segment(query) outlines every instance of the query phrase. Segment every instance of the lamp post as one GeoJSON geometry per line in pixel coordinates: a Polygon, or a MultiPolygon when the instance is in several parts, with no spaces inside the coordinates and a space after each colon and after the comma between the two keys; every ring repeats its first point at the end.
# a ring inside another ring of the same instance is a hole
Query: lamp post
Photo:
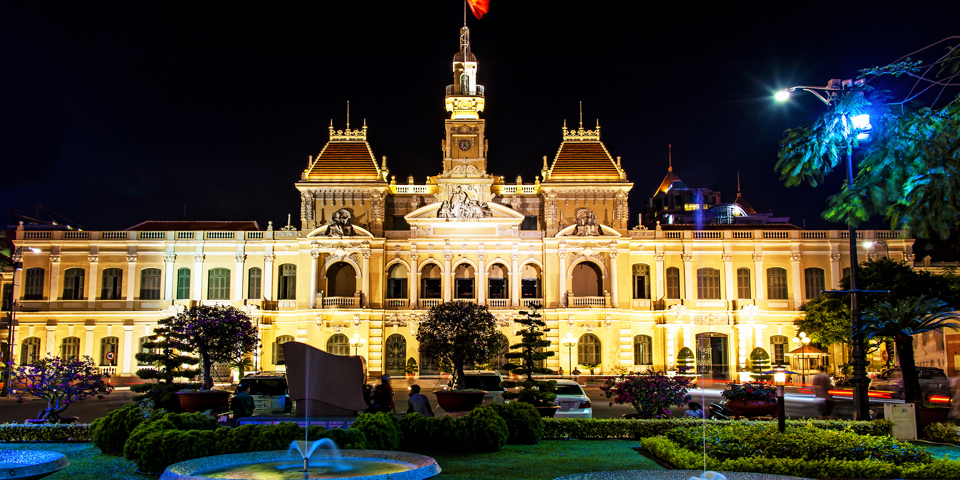
{"type": "Polygon", "coordinates": [[[354,356],[358,356],[358,348],[364,346],[366,340],[360,337],[359,333],[355,333],[352,338],[349,339],[349,343],[354,347],[354,356]]]}
{"type": "Polygon", "coordinates": [[[11,313],[8,328],[7,349],[3,374],[3,388],[0,392],[0,397],[8,397],[11,391],[10,384],[10,378],[13,367],[13,356],[16,331],[15,327],[16,323],[16,310],[19,304],[18,299],[17,288],[18,272],[23,271],[22,254],[24,249],[37,254],[41,249],[30,247],[19,246],[11,256],[13,262],[14,272],[11,307],[11,313]]]}
{"type": "Polygon", "coordinates": [[[885,257],[883,258],[889,257],[889,250],[887,245],[885,241],[881,240],[875,240],[871,241],[865,241],[863,244],[865,248],[869,250],[872,246],[874,249],[874,253],[876,253],[876,246],[879,244],[883,244],[885,251],[885,257]]]}
{"type": "Polygon", "coordinates": [[[572,377],[573,373],[572,364],[572,350],[577,344],[577,339],[573,337],[572,333],[568,332],[565,338],[561,342],[561,346],[568,348],[568,372],[572,377]]]}
{"type": "Polygon", "coordinates": [[[796,373],[787,370],[782,365],[778,364],[773,370],[762,373],[765,374],[772,374],[774,377],[774,382],[777,387],[778,419],[778,429],[780,433],[785,433],[785,412],[784,389],[787,375],[796,373]]]}
{"type": "Polygon", "coordinates": [[[807,336],[805,332],[800,332],[798,337],[794,337],[793,340],[796,343],[800,345],[801,353],[801,366],[802,370],[801,377],[801,385],[805,384],[806,366],[806,346],[810,343],[811,339],[807,336]]]}
{"type": "MultiPolygon", "coordinates": [[[[869,380],[866,373],[867,360],[864,345],[864,336],[861,330],[860,312],[858,298],[858,268],[857,229],[852,225],[848,225],[850,264],[850,290],[842,293],[849,293],[851,297],[851,309],[852,343],[851,354],[854,414],[854,419],[865,420],[870,419],[868,391],[869,380]]],[[[826,87],[797,86],[779,91],[775,96],[778,101],[785,101],[790,97],[790,93],[799,89],[814,95],[831,109],[835,107],[840,93],[849,88],[862,84],[862,80],[850,80],[830,79],[826,87]],[[826,96],[819,93],[825,92],[826,96]]],[[[857,115],[850,118],[844,113],[843,120],[849,120],[850,128],[845,134],[846,187],[852,190],[854,181],[852,154],[854,139],[863,140],[868,139],[870,128],[868,115],[857,115]]]]}

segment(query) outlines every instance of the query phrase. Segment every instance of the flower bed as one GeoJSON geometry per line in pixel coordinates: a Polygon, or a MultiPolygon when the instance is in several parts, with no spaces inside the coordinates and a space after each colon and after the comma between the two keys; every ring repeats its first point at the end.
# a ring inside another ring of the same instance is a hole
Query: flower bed
{"type": "Polygon", "coordinates": [[[613,398],[609,405],[618,404],[627,404],[632,405],[638,415],[650,418],[665,418],[670,416],[669,407],[674,405],[683,406],[692,398],[686,391],[696,387],[689,378],[681,376],[668,376],[660,372],[651,372],[646,374],[621,376],[609,379],[600,388],[607,398],[613,398]]]}
{"type": "MultiPolygon", "coordinates": [[[[636,439],[659,436],[674,428],[682,426],[701,425],[701,420],[674,418],[667,419],[632,420],[616,419],[544,419],[545,429],[543,439],[636,439]]],[[[787,420],[786,424],[790,426],[808,425],[823,430],[849,431],[863,435],[890,435],[892,431],[892,423],[886,420],[862,421],[828,420],[787,420]]],[[[724,425],[745,426],[757,424],[769,426],[770,422],[737,421],[731,420],[723,421],[709,420],[708,425],[724,425]]]]}

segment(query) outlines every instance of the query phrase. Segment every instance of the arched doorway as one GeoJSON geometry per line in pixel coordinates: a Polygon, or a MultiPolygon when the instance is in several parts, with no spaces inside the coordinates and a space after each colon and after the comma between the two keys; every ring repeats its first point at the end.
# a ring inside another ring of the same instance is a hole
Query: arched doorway
{"type": "Polygon", "coordinates": [[[473,266],[466,264],[460,264],[454,269],[455,277],[454,282],[455,290],[454,294],[456,299],[475,299],[475,274],[473,266]]]}
{"type": "Polygon", "coordinates": [[[726,334],[714,332],[704,332],[696,335],[697,353],[697,370],[699,374],[707,375],[711,378],[722,379],[727,379],[729,374],[728,353],[728,340],[726,334]]]}
{"type": "Polygon", "coordinates": [[[436,264],[432,263],[427,263],[421,270],[421,282],[420,297],[426,299],[437,299],[442,298],[442,276],[440,267],[436,264]]]}
{"type": "Polygon", "coordinates": [[[391,376],[402,376],[405,374],[406,352],[406,340],[402,334],[396,333],[389,336],[386,341],[384,347],[385,347],[384,360],[385,364],[384,373],[391,376]]]}
{"type": "Polygon", "coordinates": [[[397,263],[392,266],[388,271],[387,280],[387,285],[386,298],[391,299],[402,299],[408,297],[407,285],[408,277],[409,277],[407,268],[403,264],[397,263]]]}
{"type": "Polygon", "coordinates": [[[603,283],[602,285],[603,276],[599,267],[595,263],[585,261],[580,263],[573,268],[572,281],[572,286],[573,296],[578,297],[599,297],[603,295],[603,283]]]}
{"type": "Polygon", "coordinates": [[[521,297],[524,299],[541,299],[543,298],[541,290],[541,274],[539,266],[533,263],[526,263],[521,270],[521,297]]]}
{"type": "Polygon", "coordinates": [[[499,263],[494,263],[488,269],[488,299],[509,299],[508,279],[509,275],[506,266],[499,263]]]}
{"type": "Polygon", "coordinates": [[[578,354],[577,365],[585,365],[598,364],[602,363],[601,350],[601,341],[597,336],[591,333],[584,333],[579,339],[577,345],[578,354]]]}
{"type": "Polygon", "coordinates": [[[326,296],[331,297],[354,297],[357,290],[356,285],[356,272],[351,264],[344,262],[336,262],[327,269],[327,289],[326,296]]]}

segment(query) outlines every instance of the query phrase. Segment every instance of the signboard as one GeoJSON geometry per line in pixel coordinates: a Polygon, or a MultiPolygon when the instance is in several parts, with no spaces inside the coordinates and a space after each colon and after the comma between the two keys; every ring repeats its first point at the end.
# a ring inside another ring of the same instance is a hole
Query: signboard
{"type": "Polygon", "coordinates": [[[945,336],[947,365],[945,369],[948,377],[960,376],[960,334],[948,333],[945,336]]]}
{"type": "Polygon", "coordinates": [[[896,438],[902,440],[917,440],[917,432],[915,404],[909,403],[903,404],[884,404],[884,418],[893,422],[892,435],[896,438]]]}

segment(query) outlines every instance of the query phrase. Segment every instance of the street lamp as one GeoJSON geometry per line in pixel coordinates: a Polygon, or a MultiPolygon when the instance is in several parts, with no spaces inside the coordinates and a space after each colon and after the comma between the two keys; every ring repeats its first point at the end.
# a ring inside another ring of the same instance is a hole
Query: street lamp
{"type": "Polygon", "coordinates": [[[10,384],[10,378],[13,367],[13,357],[15,337],[16,332],[15,328],[16,322],[16,310],[19,304],[17,290],[18,274],[22,269],[23,265],[22,260],[23,249],[35,253],[39,253],[40,249],[32,247],[19,246],[11,256],[13,261],[14,275],[12,292],[11,311],[10,319],[8,324],[7,349],[3,374],[3,388],[0,392],[0,397],[8,397],[11,391],[10,384]]]}
{"type": "Polygon", "coordinates": [[[572,333],[568,332],[565,338],[561,342],[561,346],[568,348],[568,373],[572,376],[573,372],[572,363],[572,350],[577,344],[577,339],[573,337],[572,333]]]}
{"type": "Polygon", "coordinates": [[[872,246],[874,249],[874,254],[876,251],[876,246],[879,244],[883,244],[885,251],[885,257],[883,258],[889,257],[889,250],[887,245],[885,241],[881,240],[875,240],[869,241],[870,240],[863,242],[864,248],[869,250],[872,246]]]}
{"type": "Polygon", "coordinates": [[[360,337],[359,333],[355,333],[352,338],[349,339],[349,343],[354,347],[354,356],[358,356],[358,348],[364,346],[366,340],[360,337]]]}
{"type": "Polygon", "coordinates": [[[795,372],[789,371],[779,363],[773,370],[762,373],[768,375],[772,374],[774,378],[774,382],[777,387],[778,419],[778,429],[780,433],[785,433],[785,412],[784,389],[786,382],[786,378],[788,374],[795,374],[795,372]]]}
{"type": "MultiPolygon", "coordinates": [[[[868,391],[869,380],[866,373],[867,362],[863,334],[861,330],[858,296],[859,291],[857,277],[859,265],[857,243],[857,228],[848,224],[850,260],[850,290],[845,292],[835,291],[833,293],[849,293],[851,297],[851,317],[852,333],[851,363],[853,367],[852,379],[853,389],[854,419],[864,420],[870,418],[868,391]]],[[[791,87],[776,93],[775,98],[781,101],[789,99],[791,93],[799,89],[812,94],[827,105],[828,109],[835,107],[840,93],[863,83],[863,79],[853,80],[830,79],[826,87],[800,86],[791,87]]],[[[854,139],[865,140],[870,132],[869,116],[861,114],[850,117],[844,114],[842,119],[850,121],[850,127],[845,136],[846,146],[845,150],[847,189],[854,189],[854,181],[852,154],[854,139]]]]}
{"type": "Polygon", "coordinates": [[[801,361],[802,372],[801,377],[801,384],[805,384],[806,364],[806,346],[810,343],[811,339],[807,336],[805,332],[800,332],[798,337],[794,337],[793,340],[796,343],[800,345],[801,361]]]}

